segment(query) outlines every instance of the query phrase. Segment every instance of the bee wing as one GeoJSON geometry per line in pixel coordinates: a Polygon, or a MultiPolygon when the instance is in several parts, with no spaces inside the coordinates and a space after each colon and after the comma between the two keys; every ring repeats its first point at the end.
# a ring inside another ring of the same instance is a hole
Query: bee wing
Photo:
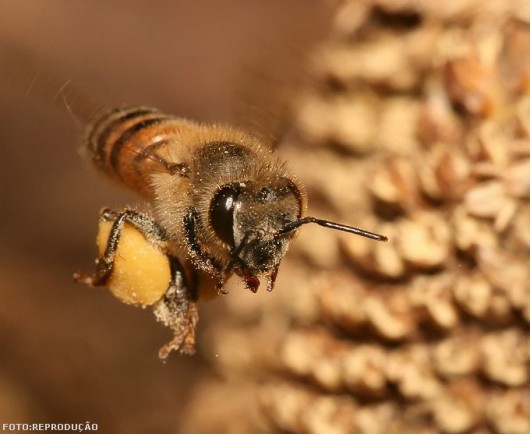
{"type": "Polygon", "coordinates": [[[0,47],[0,74],[8,80],[25,89],[26,96],[39,99],[55,105],[71,114],[78,123],[85,124],[89,123],[100,113],[106,109],[106,105],[89,96],[79,89],[76,84],[69,80],[62,79],[45,67],[43,62],[38,59],[36,55],[15,44],[3,43],[0,47]]]}
{"type": "MultiPolygon", "coordinates": [[[[243,69],[243,77],[236,91],[236,109],[233,116],[233,123],[257,136],[264,142],[275,148],[288,136],[294,125],[294,115],[297,96],[312,87],[313,75],[308,67],[315,48],[329,31],[333,8],[320,2],[313,2],[307,9],[295,28],[291,27],[282,33],[278,32],[273,35],[265,35],[269,43],[257,44],[262,47],[243,69]]],[[[270,31],[276,32],[277,28],[270,31]]]]}

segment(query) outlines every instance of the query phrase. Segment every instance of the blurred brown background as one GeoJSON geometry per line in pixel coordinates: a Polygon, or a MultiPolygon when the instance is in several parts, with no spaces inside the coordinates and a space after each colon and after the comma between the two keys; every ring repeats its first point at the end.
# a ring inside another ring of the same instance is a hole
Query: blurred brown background
{"type": "MultiPolygon", "coordinates": [[[[194,357],[173,356],[165,366],[157,358],[158,348],[170,338],[170,332],[155,322],[151,313],[120,304],[104,290],[93,290],[72,283],[72,272],[92,269],[95,251],[94,240],[98,210],[103,206],[135,205],[137,199],[94,174],[77,153],[81,129],[69,114],[31,96],[30,84],[15,84],[0,76],[0,311],[0,423],[80,423],[88,420],[99,424],[100,431],[118,433],[179,432],[179,424],[194,393],[194,384],[213,373],[201,352],[194,357]]],[[[304,0],[252,1],[241,0],[148,2],[144,0],[122,1],[68,2],[56,0],[31,0],[20,2],[0,0],[0,45],[29,53],[45,68],[74,83],[109,105],[123,103],[149,105],[202,120],[229,119],[246,66],[260,60],[257,47],[274,49],[308,10],[304,0]]],[[[201,329],[212,313],[218,312],[223,301],[217,300],[202,308],[201,329]]]]}
{"type": "MultiPolygon", "coordinates": [[[[156,353],[171,334],[153,320],[152,313],[121,304],[105,291],[72,284],[72,271],[92,269],[98,209],[138,204],[137,199],[96,175],[78,155],[80,128],[68,113],[36,98],[39,86],[26,77],[16,85],[0,74],[0,241],[0,422],[98,423],[102,432],[230,433],[369,434],[527,434],[530,430],[530,70],[530,10],[526,1],[478,0],[342,0],[330,23],[330,37],[313,55],[312,84],[294,106],[294,127],[279,150],[310,192],[310,214],[384,233],[390,242],[380,243],[307,225],[282,264],[274,293],[239,290],[200,307],[199,352],[194,358],[174,356],[164,366],[156,353]]],[[[0,0],[0,69],[10,62],[5,50],[19,50],[59,76],[57,88],[69,80],[109,105],[126,103],[148,105],[201,120],[229,120],[248,95],[260,108],[260,96],[274,101],[278,93],[264,85],[268,78],[293,78],[289,47],[305,47],[321,30],[317,2],[286,0],[277,1],[67,2],[35,0],[18,3],[0,0]]]]}

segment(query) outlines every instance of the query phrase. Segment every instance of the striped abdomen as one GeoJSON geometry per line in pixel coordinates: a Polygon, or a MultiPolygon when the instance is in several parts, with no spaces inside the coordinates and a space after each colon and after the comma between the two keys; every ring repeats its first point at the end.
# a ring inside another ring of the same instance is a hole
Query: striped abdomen
{"type": "Polygon", "coordinates": [[[101,170],[109,176],[120,181],[145,196],[152,197],[152,192],[150,186],[150,175],[157,172],[173,171],[179,162],[171,161],[169,149],[178,140],[179,136],[195,126],[192,122],[165,114],[156,109],[144,107],[118,108],[106,113],[90,126],[85,144],[91,159],[97,168],[101,170]]]}

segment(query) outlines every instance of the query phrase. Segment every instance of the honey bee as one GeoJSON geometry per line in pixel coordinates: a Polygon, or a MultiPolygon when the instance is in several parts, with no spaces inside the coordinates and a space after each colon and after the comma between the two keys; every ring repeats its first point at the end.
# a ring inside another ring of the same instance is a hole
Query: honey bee
{"type": "Polygon", "coordinates": [[[159,355],[164,360],[172,350],[192,354],[195,350],[195,329],[198,319],[197,302],[225,291],[224,286],[227,279],[234,274],[240,277],[247,288],[254,292],[260,287],[260,279],[266,280],[266,289],[272,292],[281,261],[299,227],[309,223],[382,241],[388,240],[385,236],[306,215],[307,193],[303,185],[289,170],[264,139],[233,126],[220,124],[205,124],[169,115],[150,107],[120,107],[110,110],[78,89],[71,81],[63,82],[34,62],[23,52],[7,51],[10,74],[14,80],[27,85],[26,92],[67,109],[80,122],[87,125],[82,147],[95,167],[108,176],[137,192],[151,203],[152,208],[148,213],[126,208],[119,212],[105,209],[101,212],[97,241],[99,252],[93,274],[74,273],[74,280],[88,285],[108,287],[115,296],[125,303],[154,307],[155,317],[173,330],[174,338],[160,350],[159,355]]]}
{"type": "Polygon", "coordinates": [[[145,107],[122,107],[102,113],[87,129],[84,146],[92,162],[100,171],[138,192],[153,204],[153,216],[129,208],[117,213],[107,210],[102,213],[102,221],[112,223],[102,254],[97,260],[94,274],[87,276],[77,272],[75,279],[91,286],[114,286],[111,281],[117,262],[117,252],[126,226],[132,227],[141,233],[147,242],[167,257],[171,272],[168,286],[160,292],[160,300],[144,303],[154,305],[156,317],[174,329],[175,337],[159,354],[163,359],[173,350],[193,354],[195,326],[197,322],[196,303],[203,293],[224,292],[225,281],[233,274],[240,276],[248,289],[256,293],[262,279],[266,280],[266,289],[272,292],[281,261],[299,227],[308,222],[386,242],[386,237],[357,228],[306,216],[307,192],[295,176],[288,171],[285,163],[256,137],[238,128],[219,124],[203,124],[165,114],[156,109],[145,107]]]}

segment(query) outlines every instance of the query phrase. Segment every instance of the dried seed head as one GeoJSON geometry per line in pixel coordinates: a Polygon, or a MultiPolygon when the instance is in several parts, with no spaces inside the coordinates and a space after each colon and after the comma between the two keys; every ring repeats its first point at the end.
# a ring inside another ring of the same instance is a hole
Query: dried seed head
{"type": "Polygon", "coordinates": [[[300,139],[286,150],[314,200],[311,206],[389,236],[388,244],[336,234],[321,241],[315,233],[293,245],[291,269],[284,269],[285,289],[274,294],[274,301],[249,305],[235,297],[228,301],[241,308],[230,310],[230,319],[216,330],[213,340],[225,375],[239,376],[259,390],[262,412],[271,432],[314,433],[433,434],[443,433],[514,434],[530,433],[530,341],[527,334],[530,321],[530,118],[529,78],[530,14],[525,3],[454,0],[419,3],[411,0],[350,0],[341,4],[329,42],[318,51],[319,86],[298,110],[300,139]]]}

